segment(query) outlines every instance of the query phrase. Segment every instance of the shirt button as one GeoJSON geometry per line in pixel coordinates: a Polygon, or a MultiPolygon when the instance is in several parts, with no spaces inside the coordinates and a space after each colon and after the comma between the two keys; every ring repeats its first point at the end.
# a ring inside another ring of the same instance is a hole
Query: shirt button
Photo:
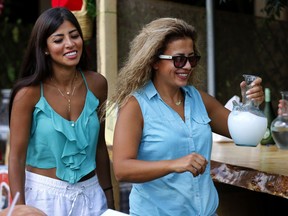
{"type": "Polygon", "coordinates": [[[73,127],[76,125],[73,123],[70,125],[73,127]]]}

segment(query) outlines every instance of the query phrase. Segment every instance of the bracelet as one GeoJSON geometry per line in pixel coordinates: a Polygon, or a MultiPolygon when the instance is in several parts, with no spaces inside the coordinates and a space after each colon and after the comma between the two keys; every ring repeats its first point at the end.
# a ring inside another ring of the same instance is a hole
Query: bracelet
{"type": "Polygon", "coordinates": [[[103,190],[103,191],[107,191],[113,189],[113,186],[109,186],[111,187],[108,187],[104,189],[103,190]]]}

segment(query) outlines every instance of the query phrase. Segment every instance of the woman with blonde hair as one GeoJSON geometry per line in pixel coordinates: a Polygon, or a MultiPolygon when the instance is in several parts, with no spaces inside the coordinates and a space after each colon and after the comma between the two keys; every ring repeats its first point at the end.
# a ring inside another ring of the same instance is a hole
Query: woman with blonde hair
{"type": "MultiPolygon", "coordinates": [[[[210,162],[212,143],[212,131],[230,138],[227,123],[228,116],[230,111],[223,106],[213,97],[195,87],[197,80],[197,69],[200,58],[200,54],[197,45],[197,35],[194,27],[180,19],[172,18],[159,18],[146,25],[135,38],[132,42],[128,60],[120,71],[115,95],[112,98],[108,107],[115,106],[119,109],[114,133],[113,148],[113,165],[117,180],[133,183],[132,190],[129,198],[130,210],[130,215],[155,216],[212,215],[216,214],[218,203],[218,195],[210,175],[210,162]]],[[[246,94],[258,103],[263,102],[263,93],[261,85],[261,77],[253,82],[254,87],[246,94]]],[[[239,85],[244,89],[245,81],[239,85]]]]}

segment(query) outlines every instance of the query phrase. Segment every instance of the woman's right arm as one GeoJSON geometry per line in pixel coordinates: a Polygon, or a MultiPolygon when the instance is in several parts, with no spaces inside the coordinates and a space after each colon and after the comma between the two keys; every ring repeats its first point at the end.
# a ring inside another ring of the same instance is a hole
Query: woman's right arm
{"type": "Polygon", "coordinates": [[[34,107],[36,103],[39,99],[39,94],[40,90],[36,87],[25,87],[20,90],[16,95],[14,99],[11,112],[10,125],[10,144],[8,172],[9,178],[9,183],[12,197],[14,197],[17,191],[20,195],[17,204],[25,204],[24,190],[25,178],[25,172],[26,156],[29,139],[31,123],[32,119],[32,114],[34,107]]]}

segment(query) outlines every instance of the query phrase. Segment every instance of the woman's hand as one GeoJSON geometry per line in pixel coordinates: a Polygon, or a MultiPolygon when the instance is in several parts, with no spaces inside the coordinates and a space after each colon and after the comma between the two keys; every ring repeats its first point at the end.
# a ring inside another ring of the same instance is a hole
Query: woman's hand
{"type": "Polygon", "coordinates": [[[280,101],[279,99],[278,108],[278,115],[282,115],[284,111],[287,112],[288,108],[288,101],[286,101],[282,99],[280,101]]]}
{"type": "Polygon", "coordinates": [[[246,97],[252,100],[253,100],[255,105],[258,106],[264,101],[264,93],[261,85],[262,81],[263,80],[259,77],[251,83],[251,87],[250,89],[246,91],[246,83],[247,82],[243,81],[240,83],[242,98],[244,99],[246,92],[246,97]]]}
{"type": "Polygon", "coordinates": [[[178,159],[174,161],[176,162],[174,165],[175,172],[181,173],[182,172],[188,171],[192,173],[194,177],[204,173],[206,169],[206,167],[208,163],[206,159],[201,155],[196,153],[192,153],[188,155],[178,159]]]}

